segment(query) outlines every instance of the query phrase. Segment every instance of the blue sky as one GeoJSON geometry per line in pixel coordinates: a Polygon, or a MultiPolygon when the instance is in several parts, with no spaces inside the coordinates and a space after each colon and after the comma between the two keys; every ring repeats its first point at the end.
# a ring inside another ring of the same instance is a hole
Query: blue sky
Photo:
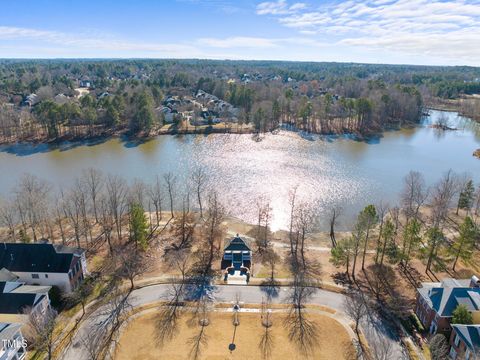
{"type": "Polygon", "coordinates": [[[36,0],[13,1],[0,0],[0,58],[91,58],[95,57],[138,58],[274,59],[283,60],[462,65],[480,66],[480,0],[351,0],[295,1],[281,0],[269,1],[245,0],[115,0],[72,0],[68,1],[36,0]]]}

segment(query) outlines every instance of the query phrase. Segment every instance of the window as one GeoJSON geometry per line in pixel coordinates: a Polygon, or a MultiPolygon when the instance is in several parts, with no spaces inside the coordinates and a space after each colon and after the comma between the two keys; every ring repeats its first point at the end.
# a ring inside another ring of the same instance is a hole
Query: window
{"type": "Polygon", "coordinates": [[[45,278],[48,278],[48,274],[45,274],[45,278]]]}
{"type": "Polygon", "coordinates": [[[457,347],[459,346],[460,339],[458,335],[456,333],[455,338],[454,342],[456,348],[457,347]]]}
{"type": "Polygon", "coordinates": [[[34,279],[39,279],[39,274],[31,274],[31,277],[34,279]]]}

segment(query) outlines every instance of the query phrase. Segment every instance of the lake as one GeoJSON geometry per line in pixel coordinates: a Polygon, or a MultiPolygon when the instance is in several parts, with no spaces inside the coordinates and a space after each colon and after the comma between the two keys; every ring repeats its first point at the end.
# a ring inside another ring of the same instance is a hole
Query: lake
{"type": "Polygon", "coordinates": [[[297,186],[299,197],[315,203],[318,209],[322,226],[326,226],[326,214],[336,204],[343,208],[343,215],[340,219],[342,229],[348,227],[358,211],[369,203],[375,204],[382,200],[394,204],[402,187],[403,177],[411,170],[421,171],[430,185],[450,168],[459,173],[469,173],[478,184],[480,180],[480,160],[472,156],[473,151],[480,147],[480,129],[477,124],[454,113],[448,112],[449,125],[460,129],[456,131],[442,131],[428,127],[442,112],[432,111],[417,128],[385,132],[383,136],[366,141],[357,141],[345,136],[303,136],[297,132],[281,131],[277,134],[268,134],[260,141],[255,141],[251,135],[223,134],[171,136],[160,136],[143,143],[137,143],[122,139],[112,139],[98,142],[64,143],[59,146],[45,145],[17,145],[0,147],[0,195],[7,196],[23,173],[30,172],[56,185],[68,186],[85,168],[96,167],[107,173],[118,174],[130,180],[138,178],[148,182],[158,175],[173,171],[181,182],[189,177],[193,168],[203,166],[209,175],[209,186],[217,189],[230,214],[250,222],[255,222],[255,202],[260,195],[270,199],[273,212],[273,229],[286,228],[288,224],[288,197],[291,190],[297,186]]]}

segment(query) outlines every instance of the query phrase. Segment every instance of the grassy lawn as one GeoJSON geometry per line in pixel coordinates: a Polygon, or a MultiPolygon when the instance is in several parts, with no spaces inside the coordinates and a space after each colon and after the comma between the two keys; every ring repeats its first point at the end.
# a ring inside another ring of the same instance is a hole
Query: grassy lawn
{"type": "MultiPolygon", "coordinates": [[[[197,324],[189,324],[190,314],[184,315],[177,333],[172,340],[161,347],[156,344],[155,313],[151,312],[140,316],[132,321],[122,334],[115,358],[119,360],[126,359],[189,359],[192,346],[190,339],[199,332],[200,328],[197,324]]],[[[264,330],[261,324],[261,318],[259,313],[239,313],[240,325],[236,328],[235,339],[236,350],[230,352],[228,348],[234,336],[234,327],[232,323],[232,313],[216,312],[210,315],[210,323],[205,329],[207,340],[201,351],[200,359],[261,359],[262,355],[259,347],[259,343],[264,330]]],[[[309,359],[348,359],[344,354],[352,346],[347,333],[343,326],[335,320],[324,315],[309,313],[308,317],[318,325],[318,339],[316,349],[309,359]]],[[[298,352],[296,347],[288,338],[287,330],[283,324],[284,313],[273,313],[273,325],[270,329],[273,335],[272,359],[305,359],[306,357],[298,352]]]]}

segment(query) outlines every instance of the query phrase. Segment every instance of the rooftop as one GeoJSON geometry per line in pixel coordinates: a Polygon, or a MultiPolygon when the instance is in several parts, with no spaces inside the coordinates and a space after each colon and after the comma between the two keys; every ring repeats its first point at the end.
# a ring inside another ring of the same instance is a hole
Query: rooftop
{"type": "Polygon", "coordinates": [[[476,287],[471,287],[471,280],[446,279],[441,282],[431,283],[422,283],[422,287],[418,289],[419,294],[421,295],[431,308],[435,310],[440,316],[446,317],[450,317],[455,309],[459,305],[465,305],[469,311],[480,311],[480,288],[476,287]]]}
{"type": "Polygon", "coordinates": [[[480,325],[452,325],[456,332],[470,349],[476,349],[476,351],[480,351],[480,325]]]}
{"type": "Polygon", "coordinates": [[[80,255],[84,251],[81,249],[73,248],[60,245],[47,244],[43,243],[28,244],[20,243],[4,243],[2,246],[0,243],[0,269],[4,268],[12,272],[34,272],[57,273],[68,273],[74,254],[80,255]]]}
{"type": "Polygon", "coordinates": [[[237,234],[237,236],[230,240],[226,242],[225,246],[224,251],[251,251],[251,249],[247,243],[247,241],[243,239],[237,234]]]}

